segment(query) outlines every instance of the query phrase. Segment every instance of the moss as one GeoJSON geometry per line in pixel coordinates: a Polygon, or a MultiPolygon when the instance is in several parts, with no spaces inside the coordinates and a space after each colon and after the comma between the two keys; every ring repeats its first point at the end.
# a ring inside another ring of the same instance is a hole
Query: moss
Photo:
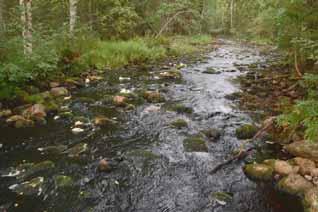
{"type": "Polygon", "coordinates": [[[220,74],[220,72],[215,70],[214,68],[208,67],[210,68],[206,68],[208,69],[202,72],[202,73],[207,74],[220,74]]]}
{"type": "Polygon", "coordinates": [[[218,129],[212,128],[211,129],[205,130],[202,131],[203,134],[212,141],[215,141],[220,138],[221,134],[221,133],[218,129]]]}
{"type": "Polygon", "coordinates": [[[247,124],[240,127],[241,128],[236,129],[236,134],[237,138],[242,139],[248,139],[253,138],[256,133],[257,133],[258,129],[253,125],[247,124]]]}
{"type": "Polygon", "coordinates": [[[175,121],[171,123],[171,126],[175,128],[180,129],[188,127],[188,123],[184,120],[182,119],[179,119],[175,120],[175,121]]]}
{"type": "Polygon", "coordinates": [[[188,138],[183,141],[183,145],[186,152],[208,152],[208,148],[205,142],[202,138],[198,137],[192,137],[188,138]]]}
{"type": "Polygon", "coordinates": [[[273,176],[273,172],[274,172],[273,168],[267,165],[263,164],[249,164],[244,167],[245,174],[249,177],[254,180],[262,180],[264,181],[271,180],[273,176]]]}
{"type": "Polygon", "coordinates": [[[184,113],[189,114],[193,113],[193,109],[190,107],[185,106],[185,105],[180,104],[176,104],[172,106],[171,109],[172,110],[178,113],[184,113]]]}

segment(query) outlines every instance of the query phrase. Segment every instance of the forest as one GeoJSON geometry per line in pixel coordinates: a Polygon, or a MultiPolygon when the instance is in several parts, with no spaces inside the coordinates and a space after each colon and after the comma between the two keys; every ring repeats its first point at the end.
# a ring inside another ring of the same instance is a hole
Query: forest
{"type": "Polygon", "coordinates": [[[52,0],[0,0],[0,211],[109,211],[113,212],[130,211],[175,211],[194,212],[199,211],[318,212],[318,1],[314,0],[52,0]]]}

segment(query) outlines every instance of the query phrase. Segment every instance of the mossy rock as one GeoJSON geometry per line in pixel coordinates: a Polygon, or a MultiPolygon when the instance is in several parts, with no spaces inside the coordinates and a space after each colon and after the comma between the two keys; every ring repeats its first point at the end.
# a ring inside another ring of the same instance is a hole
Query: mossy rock
{"type": "Polygon", "coordinates": [[[45,101],[44,97],[40,94],[37,94],[33,95],[29,95],[24,97],[25,102],[29,104],[40,104],[45,102],[45,101]]]}
{"type": "Polygon", "coordinates": [[[190,107],[186,106],[182,104],[176,104],[171,106],[171,110],[181,114],[183,113],[187,114],[191,114],[193,113],[193,109],[190,107]]]}
{"type": "Polygon", "coordinates": [[[212,129],[204,130],[202,132],[203,134],[212,141],[216,141],[221,137],[221,133],[220,130],[214,128],[210,128],[212,129]]]}
{"type": "Polygon", "coordinates": [[[180,129],[188,127],[188,123],[184,120],[182,119],[178,119],[174,121],[171,123],[171,126],[177,129],[180,129]]]}
{"type": "Polygon", "coordinates": [[[58,188],[64,188],[73,186],[74,183],[72,178],[68,176],[60,175],[58,175],[54,177],[55,186],[58,188]]]}
{"type": "Polygon", "coordinates": [[[148,102],[153,103],[157,103],[164,102],[165,100],[165,98],[158,92],[146,91],[146,93],[145,91],[143,95],[144,99],[146,99],[148,102]]]}
{"type": "Polygon", "coordinates": [[[200,137],[189,137],[191,138],[187,138],[183,141],[183,145],[186,152],[208,152],[208,148],[205,141],[200,137]]]}
{"type": "Polygon", "coordinates": [[[247,124],[244,125],[236,129],[236,134],[237,138],[242,139],[249,139],[253,138],[258,131],[257,127],[253,125],[247,124]]]}
{"type": "Polygon", "coordinates": [[[264,164],[249,164],[244,167],[244,171],[247,176],[253,180],[268,181],[272,179],[274,170],[273,169],[272,167],[264,164]]]}
{"type": "Polygon", "coordinates": [[[209,67],[211,68],[206,68],[208,69],[202,72],[202,73],[207,74],[219,74],[222,72],[217,71],[213,68],[209,67]]]}
{"type": "Polygon", "coordinates": [[[291,174],[281,179],[277,185],[277,186],[279,190],[289,194],[292,195],[297,195],[302,196],[305,192],[305,191],[314,187],[314,185],[302,176],[298,174],[291,174]]]}

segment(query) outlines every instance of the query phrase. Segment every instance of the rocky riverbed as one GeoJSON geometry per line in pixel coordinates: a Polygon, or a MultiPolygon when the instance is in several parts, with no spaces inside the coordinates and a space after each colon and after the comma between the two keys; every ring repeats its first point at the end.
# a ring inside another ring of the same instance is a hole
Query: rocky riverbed
{"type": "MultiPolygon", "coordinates": [[[[218,172],[210,174],[214,167],[232,157],[245,142],[249,138],[257,131],[249,112],[239,108],[232,97],[241,89],[234,81],[238,76],[243,76],[256,65],[258,71],[265,70],[272,56],[263,56],[257,48],[225,40],[218,40],[215,50],[195,57],[174,59],[160,63],[131,66],[115,71],[102,74],[92,73],[79,83],[71,80],[63,84],[51,82],[49,92],[31,97],[31,104],[14,111],[3,110],[1,114],[3,122],[1,129],[0,148],[0,208],[5,211],[157,211],[163,212],[174,211],[255,211],[260,212],[277,211],[299,211],[299,205],[284,204],[285,199],[276,194],[271,187],[257,185],[246,177],[243,169],[244,161],[240,160],[222,167],[218,172]],[[72,90],[72,86],[79,87],[72,90]]],[[[274,168],[265,167],[272,171],[267,178],[272,177],[274,168]]]]}

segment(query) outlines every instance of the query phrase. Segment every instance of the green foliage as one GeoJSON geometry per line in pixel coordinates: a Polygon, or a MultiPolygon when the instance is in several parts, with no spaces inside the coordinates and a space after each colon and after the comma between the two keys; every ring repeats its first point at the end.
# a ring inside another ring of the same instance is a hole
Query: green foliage
{"type": "Polygon", "coordinates": [[[316,93],[318,85],[318,79],[317,75],[311,75],[307,74],[304,78],[302,85],[308,90],[308,94],[307,99],[300,101],[295,104],[291,110],[287,111],[277,119],[279,120],[278,124],[282,126],[287,127],[293,131],[298,128],[302,129],[303,127],[305,130],[305,139],[312,141],[317,141],[318,137],[318,97],[316,93]]]}

